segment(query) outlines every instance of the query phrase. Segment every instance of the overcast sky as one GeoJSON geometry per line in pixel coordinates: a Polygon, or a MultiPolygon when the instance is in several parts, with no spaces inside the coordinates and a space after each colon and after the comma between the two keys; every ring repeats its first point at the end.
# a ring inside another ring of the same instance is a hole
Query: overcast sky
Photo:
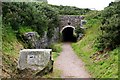
{"type": "Polygon", "coordinates": [[[81,8],[93,8],[94,9],[95,8],[97,10],[103,10],[105,6],[106,7],[110,4],[108,3],[115,1],[113,0],[48,0],[48,3],[51,4],[58,5],[62,5],[67,6],[65,5],[70,6],[75,6],[81,8]]]}

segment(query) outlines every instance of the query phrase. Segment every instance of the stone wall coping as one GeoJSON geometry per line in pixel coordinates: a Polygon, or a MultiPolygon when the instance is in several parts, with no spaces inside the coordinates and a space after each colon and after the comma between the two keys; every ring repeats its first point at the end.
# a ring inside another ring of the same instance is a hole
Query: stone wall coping
{"type": "Polygon", "coordinates": [[[47,51],[51,52],[53,50],[51,49],[22,49],[24,50],[20,50],[20,52],[25,51],[47,51]]]}

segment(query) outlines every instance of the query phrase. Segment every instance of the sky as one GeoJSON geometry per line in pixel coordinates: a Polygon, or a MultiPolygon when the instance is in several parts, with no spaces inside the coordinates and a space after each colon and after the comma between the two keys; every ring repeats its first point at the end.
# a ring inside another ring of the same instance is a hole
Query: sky
{"type": "Polygon", "coordinates": [[[75,6],[81,8],[87,8],[99,10],[102,10],[109,5],[109,3],[114,1],[116,0],[47,0],[49,4],[57,5],[70,6],[75,6]]]}

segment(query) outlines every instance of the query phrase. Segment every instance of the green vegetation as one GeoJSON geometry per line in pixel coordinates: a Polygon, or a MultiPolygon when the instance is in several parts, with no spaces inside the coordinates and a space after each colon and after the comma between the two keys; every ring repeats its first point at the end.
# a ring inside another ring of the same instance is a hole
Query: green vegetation
{"type": "MultiPolygon", "coordinates": [[[[53,72],[42,77],[42,78],[61,78],[61,74],[62,72],[56,68],[54,67],[54,69],[53,72]]],[[[56,79],[59,80],[59,79],[56,79]]],[[[61,79],[60,80],[61,80],[61,79]]]]}
{"type": "Polygon", "coordinates": [[[2,70],[3,72],[2,77],[10,77],[16,75],[17,60],[19,53],[20,49],[24,47],[19,43],[19,41],[17,39],[15,34],[11,27],[12,26],[8,26],[4,25],[3,27],[4,27],[2,30],[2,62],[3,66],[2,70]]]}
{"type": "Polygon", "coordinates": [[[60,43],[55,43],[57,44],[52,44],[50,48],[53,50],[53,53],[52,53],[54,61],[59,55],[59,54],[62,50],[61,46],[63,45],[60,43]]]}
{"type": "MultiPolygon", "coordinates": [[[[55,43],[50,46],[50,47],[52,50],[52,57],[55,62],[56,59],[59,55],[62,50],[61,46],[63,45],[60,43],[55,43]]],[[[49,74],[43,76],[42,78],[61,78],[61,75],[62,71],[57,69],[54,65],[53,72],[49,74]]]]}
{"type": "Polygon", "coordinates": [[[34,31],[30,28],[25,26],[23,28],[23,26],[19,28],[19,32],[22,34],[25,34],[26,32],[30,32],[34,31]]]}
{"type": "MultiPolygon", "coordinates": [[[[115,20],[115,17],[113,18],[114,15],[116,15],[116,13],[110,12],[112,15],[111,16],[108,14],[109,12],[108,10],[112,11],[113,9],[111,10],[110,6],[106,8],[102,11],[92,11],[85,15],[87,21],[89,22],[84,26],[88,28],[87,29],[85,32],[85,35],[79,42],[75,43],[72,44],[72,46],[77,55],[85,62],[86,69],[88,70],[92,77],[99,78],[118,78],[118,55],[120,52],[120,48],[119,46],[114,47],[113,50],[110,50],[105,48],[106,46],[106,44],[113,44],[109,41],[113,40],[111,41],[117,42],[115,41],[116,39],[119,40],[120,38],[116,35],[120,35],[119,34],[115,34],[114,33],[114,37],[117,37],[116,38],[111,37],[109,38],[111,39],[102,40],[104,37],[103,38],[99,37],[101,36],[99,35],[104,36],[108,33],[105,32],[108,31],[110,37],[110,35],[112,35],[113,37],[113,33],[120,30],[117,28],[119,25],[118,21],[119,22],[120,21],[118,17],[117,16],[115,20]],[[102,26],[104,26],[105,30],[106,29],[104,33],[103,34],[100,28],[102,26]],[[105,46],[105,47],[101,46],[99,41],[100,39],[101,41],[102,39],[101,43],[103,43],[105,46]],[[104,14],[110,18],[103,17],[103,13],[104,14]],[[104,18],[108,20],[103,23],[102,25],[104,18]],[[109,24],[107,24],[108,21],[112,20],[110,21],[113,21],[109,24]],[[109,30],[112,26],[116,27],[109,30]],[[100,45],[98,46],[96,48],[96,45],[100,45]],[[100,47],[102,47],[102,51],[100,47]],[[112,31],[112,33],[110,32],[112,31]],[[97,39],[99,38],[99,40],[97,39]]],[[[112,3],[117,5],[113,5],[112,8],[117,7],[113,10],[115,11],[119,11],[117,6],[118,6],[119,3],[112,3]]],[[[120,43],[116,44],[119,45],[119,44],[120,43]]]]}
{"type": "Polygon", "coordinates": [[[45,31],[47,31],[47,33],[50,33],[46,35],[50,38],[52,37],[54,33],[53,32],[55,27],[57,27],[59,22],[58,18],[58,14],[57,13],[52,7],[45,3],[34,3],[36,2],[31,3],[27,3],[23,2],[19,3],[15,3],[11,2],[12,3],[3,3],[3,8],[2,6],[3,12],[3,24],[7,24],[12,26],[12,28],[16,33],[18,35],[17,33],[19,33],[19,28],[26,26],[29,28],[30,28],[35,31],[39,33],[37,34],[39,34],[41,38],[43,36],[45,31]]]}
{"type": "Polygon", "coordinates": [[[101,31],[101,35],[97,38],[96,45],[96,47],[100,50],[108,49],[112,50],[119,46],[120,44],[120,13],[119,15],[120,11],[120,2],[113,2],[115,3],[110,3],[110,5],[109,6],[105,8],[105,10],[101,12],[102,19],[101,23],[103,24],[100,26],[101,31]]]}
{"type": "Polygon", "coordinates": [[[59,43],[54,43],[49,47],[54,51],[52,52],[56,52],[60,53],[62,50],[61,45],[63,44],[59,43]]]}
{"type": "Polygon", "coordinates": [[[65,6],[59,5],[61,6],[54,5],[50,5],[57,11],[58,11],[60,15],[83,15],[89,12],[90,10],[91,12],[91,10],[87,8],[83,9],[75,7],[69,6],[65,6]]]}
{"type": "Polygon", "coordinates": [[[2,48],[2,16],[0,14],[0,51],[2,48]]]}

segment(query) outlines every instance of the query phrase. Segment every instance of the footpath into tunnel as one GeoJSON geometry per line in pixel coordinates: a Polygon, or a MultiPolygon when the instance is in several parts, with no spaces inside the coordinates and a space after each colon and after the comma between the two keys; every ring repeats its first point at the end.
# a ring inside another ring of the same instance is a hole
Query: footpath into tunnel
{"type": "Polygon", "coordinates": [[[63,49],[63,50],[60,54],[60,55],[55,62],[54,65],[56,67],[60,70],[62,71],[61,79],[62,78],[90,78],[90,76],[86,70],[85,71],[84,64],[81,59],[78,58],[77,55],[76,56],[70,45],[70,43],[66,42],[68,43],[63,43],[62,47],[63,49]]]}
{"type": "Polygon", "coordinates": [[[63,42],[76,42],[77,40],[78,34],[75,33],[75,28],[76,30],[79,26],[80,28],[81,22],[81,21],[83,18],[83,16],[77,15],[60,15],[59,17],[60,21],[59,30],[61,34],[60,38],[61,38],[63,42]]]}

